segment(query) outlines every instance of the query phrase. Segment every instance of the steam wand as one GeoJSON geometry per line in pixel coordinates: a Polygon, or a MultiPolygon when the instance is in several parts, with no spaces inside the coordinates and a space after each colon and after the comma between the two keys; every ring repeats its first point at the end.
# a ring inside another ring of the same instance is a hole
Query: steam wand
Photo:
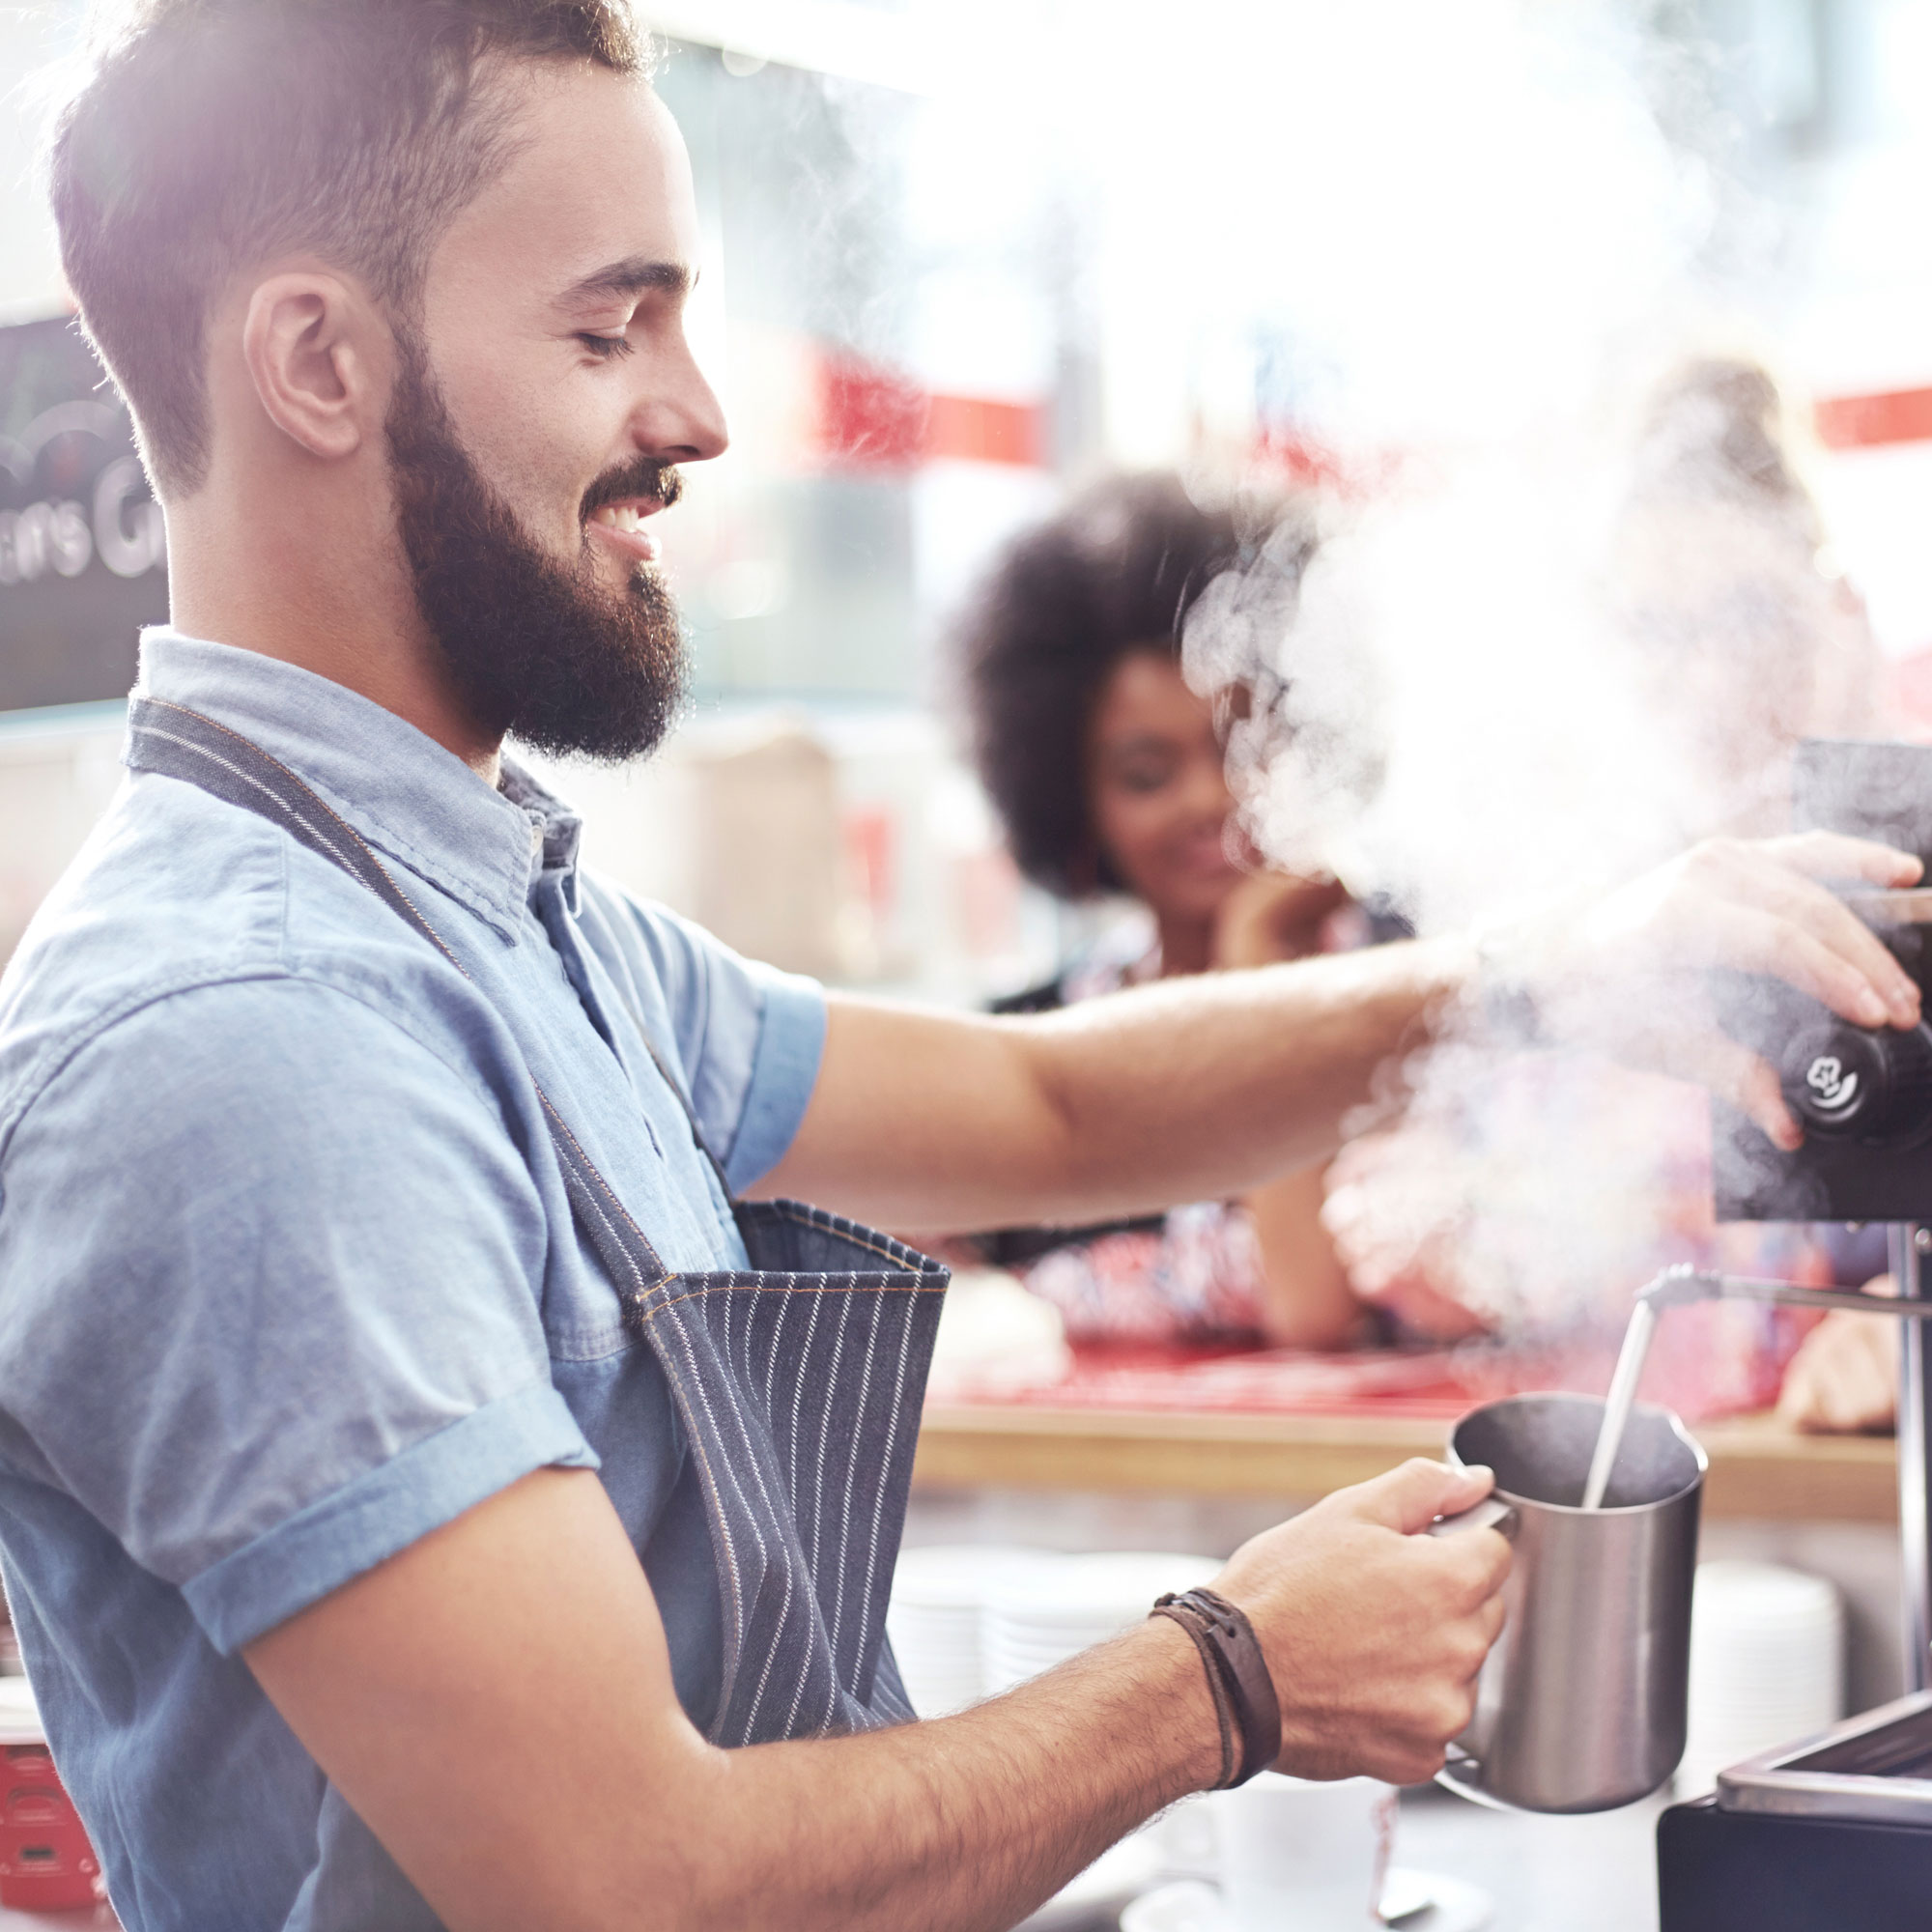
{"type": "Polygon", "coordinates": [[[1921,1316],[1926,1311],[1915,1310],[1908,1299],[1876,1295],[1861,1291],[1811,1288],[1778,1281],[1727,1274],[1678,1264],[1662,1271],[1635,1298],[1658,1314],[1667,1308],[1720,1298],[1749,1299],[1781,1305],[1828,1310],[1851,1310],[1904,1318],[1921,1316]]]}
{"type": "Polygon", "coordinates": [[[1921,1262],[1932,1245],[1932,1231],[1908,1222],[1889,1226],[1891,1270],[1899,1292],[1896,1299],[1856,1291],[1812,1288],[1678,1264],[1664,1269],[1639,1293],[1618,1358],[1582,1499],[1584,1509],[1601,1508],[1659,1316],[1666,1309],[1713,1299],[1732,1298],[1830,1311],[1850,1310],[1908,1321],[1902,1340],[1897,1429],[1899,1506],[1904,1572],[1906,1690],[1924,1690],[1932,1676],[1932,1428],[1928,1428],[1926,1328],[1932,1318],[1921,1279],[1921,1262]]]}

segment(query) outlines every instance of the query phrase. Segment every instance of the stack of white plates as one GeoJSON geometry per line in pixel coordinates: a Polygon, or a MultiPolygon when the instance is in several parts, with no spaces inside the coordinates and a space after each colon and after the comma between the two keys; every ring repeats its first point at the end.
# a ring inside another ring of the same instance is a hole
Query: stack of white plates
{"type": "Polygon", "coordinates": [[[1828,1580],[1776,1565],[1719,1560],[1698,1566],[1694,1592],[1690,1680],[1689,1737],[1676,1789],[1686,1797],[1711,1789],[1720,1769],[1823,1728],[1843,1715],[1844,1617],[1838,1591],[1828,1580]]]}
{"type": "Polygon", "coordinates": [[[1044,1672],[1077,1653],[1141,1624],[1158,1595],[1206,1584],[1222,1567],[1215,1559],[1157,1552],[1129,1551],[1061,1556],[999,1579],[988,1592],[983,1640],[989,1690],[1002,1690],[1044,1672]]]}
{"type": "Polygon", "coordinates": [[[982,1698],[990,1689],[983,1659],[982,1623],[987,1592],[998,1580],[1025,1574],[1031,1566],[1062,1560],[1042,1552],[1004,1546],[941,1546],[902,1550],[898,1560],[887,1620],[888,1632],[913,1707],[923,1719],[948,1715],[982,1698]]]}

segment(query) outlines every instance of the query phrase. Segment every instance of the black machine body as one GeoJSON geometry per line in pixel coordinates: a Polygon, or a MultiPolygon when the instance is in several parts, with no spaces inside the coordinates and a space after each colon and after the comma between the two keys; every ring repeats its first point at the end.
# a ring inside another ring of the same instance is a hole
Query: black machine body
{"type": "MultiPolygon", "coordinates": [[[[1868,1030],[1841,1021],[1820,1004],[1776,980],[1733,974],[1721,976],[1719,999],[1726,1027],[1778,1066],[1786,1098],[1804,1128],[1805,1144],[1792,1154],[1776,1150],[1744,1116],[1720,1104],[1714,1107],[1714,1179],[1718,1220],[1932,1222],[1932,1027],[1868,1030]]],[[[1932,747],[1875,741],[1806,741],[1796,753],[1794,822],[1879,840],[1918,855],[1932,880],[1932,747]]],[[[1894,893],[1847,887],[1845,896],[1918,983],[1932,1013],[1932,888],[1894,893]]]]}
{"type": "MultiPolygon", "coordinates": [[[[1932,1925],[1932,1695],[1920,1690],[1893,1705],[1720,1774],[1719,1795],[1668,1807],[1657,1827],[1661,1932],[1918,1932],[1932,1925]]],[[[1803,1147],[1786,1154],[1734,1110],[1714,1104],[1714,1179],[1718,1220],[1829,1221],[1932,1224],[1932,1029],[1860,1029],[1775,980],[1729,974],[1718,988],[1723,1024],[1778,1068],[1785,1096],[1805,1130],[1803,1147]]],[[[1918,855],[1932,875],[1932,747],[1863,741],[1807,741],[1796,754],[1795,823],[1867,838],[1918,855]]],[[[1932,1624],[1922,1477],[1932,1478],[1922,1396],[1929,1319],[1907,1347],[1900,1407],[1901,1494],[1906,1564],[1908,1655],[1922,1650],[1932,1624]]],[[[1841,894],[1913,977],[1932,1013],[1932,888],[1888,893],[1846,882],[1841,894]]]]}
{"type": "Polygon", "coordinates": [[[1670,1806],[1659,1818],[1657,1844],[1661,1932],[1923,1932],[1932,1921],[1932,1830],[1903,1824],[1756,1814],[1726,1809],[1712,1797],[1670,1806]]]}
{"type": "Polygon", "coordinates": [[[1932,1694],[1920,1690],[1838,1724],[1818,1736],[1766,1751],[1721,1773],[1714,1796],[1669,1806],[1658,1820],[1658,1861],[1662,1932],[1903,1932],[1932,1924],[1932,1694]]]}

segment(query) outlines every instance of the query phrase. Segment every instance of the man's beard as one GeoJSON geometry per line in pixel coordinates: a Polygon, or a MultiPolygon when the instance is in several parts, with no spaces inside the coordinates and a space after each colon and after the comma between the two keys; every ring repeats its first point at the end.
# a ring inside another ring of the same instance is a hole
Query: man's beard
{"type": "MultiPolygon", "coordinates": [[[[656,565],[639,564],[623,593],[611,590],[596,577],[587,540],[575,565],[556,560],[529,535],[508,504],[483,478],[458,438],[420,344],[402,339],[395,391],[386,423],[401,539],[412,572],[416,602],[467,712],[478,726],[548,753],[616,762],[645,754],[663,740],[684,694],[685,656],[676,608],[656,565]]],[[[643,458],[597,479],[579,507],[582,523],[605,501],[656,497],[668,506],[680,493],[676,470],[643,458]]]]}

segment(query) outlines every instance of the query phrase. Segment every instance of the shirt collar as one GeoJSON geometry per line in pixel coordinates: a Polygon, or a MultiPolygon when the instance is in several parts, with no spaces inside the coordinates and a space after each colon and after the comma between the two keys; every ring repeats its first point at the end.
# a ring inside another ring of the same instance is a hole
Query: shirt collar
{"type": "Polygon", "coordinates": [[[136,693],[199,712],[240,732],[301,777],[378,848],[459,899],[512,941],[518,934],[530,887],[540,870],[559,869],[574,906],[581,819],[511,758],[503,758],[501,789],[493,789],[462,760],[384,707],[325,677],[257,652],[194,639],[164,625],[142,632],[136,693]]]}

